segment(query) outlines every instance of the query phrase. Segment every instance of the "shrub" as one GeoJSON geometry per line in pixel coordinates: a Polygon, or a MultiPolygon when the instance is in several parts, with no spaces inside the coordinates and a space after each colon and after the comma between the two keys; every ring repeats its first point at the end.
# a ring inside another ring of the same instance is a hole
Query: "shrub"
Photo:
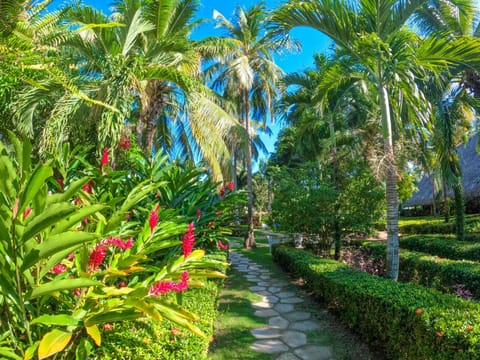
{"type": "Polygon", "coordinates": [[[398,283],[349,268],[345,265],[328,259],[320,259],[307,252],[282,246],[274,246],[273,257],[281,266],[304,279],[307,287],[345,321],[348,326],[358,332],[369,343],[384,350],[388,359],[477,359],[480,352],[480,327],[477,323],[480,319],[480,305],[410,283],[398,283]]]}
{"type": "MultiPolygon", "coordinates": [[[[427,218],[411,218],[400,220],[399,225],[399,231],[403,234],[454,234],[456,230],[455,220],[446,224],[441,218],[435,218],[429,217],[427,218]]],[[[480,225],[480,219],[478,215],[468,215],[465,220],[465,230],[470,233],[479,231],[480,225]]],[[[474,236],[478,238],[478,235],[474,236]]]]}
{"type": "MultiPolygon", "coordinates": [[[[454,293],[460,296],[468,298],[470,294],[476,298],[480,298],[480,263],[471,261],[461,260],[451,260],[436,256],[419,252],[415,252],[402,249],[400,253],[400,267],[399,280],[403,282],[411,282],[434,288],[443,292],[454,293]]],[[[369,253],[373,259],[383,258],[385,253],[386,247],[383,243],[374,242],[364,243],[365,247],[365,252],[369,253]]]]}
{"type": "Polygon", "coordinates": [[[400,246],[403,248],[414,251],[422,252],[454,260],[469,260],[476,261],[480,259],[480,243],[465,241],[457,241],[453,235],[445,235],[441,236],[437,235],[412,235],[414,236],[403,237],[400,242],[400,246]]]}

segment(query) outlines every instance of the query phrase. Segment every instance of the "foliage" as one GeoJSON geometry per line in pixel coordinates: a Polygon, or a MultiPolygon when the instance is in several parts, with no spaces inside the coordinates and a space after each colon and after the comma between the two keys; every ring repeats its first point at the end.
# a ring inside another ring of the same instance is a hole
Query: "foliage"
{"type": "Polygon", "coordinates": [[[342,318],[348,326],[356,331],[369,343],[384,350],[387,357],[393,359],[413,358],[418,359],[430,359],[433,353],[436,359],[471,359],[478,355],[480,331],[478,324],[480,317],[480,306],[476,303],[464,300],[452,295],[445,294],[410,283],[398,283],[356,270],[347,268],[344,264],[326,259],[320,259],[307,252],[282,246],[273,246],[273,258],[286,270],[302,277],[308,288],[342,318]]]}
{"type": "MultiPolygon", "coordinates": [[[[399,224],[399,229],[402,234],[451,234],[456,232],[456,223],[446,223],[441,220],[443,219],[435,218],[412,218],[405,220],[401,220],[399,224]]],[[[474,232],[479,230],[480,226],[480,218],[474,215],[470,215],[465,217],[465,229],[467,232],[474,232]]]]}
{"type": "Polygon", "coordinates": [[[480,244],[478,241],[478,236],[473,237],[472,239],[477,241],[455,241],[455,237],[451,235],[414,235],[410,236],[402,237],[401,244],[402,248],[414,251],[423,252],[445,258],[459,260],[467,260],[478,261],[480,258],[480,244]]]}
{"type": "MultiPolygon", "coordinates": [[[[457,293],[461,289],[464,294],[469,293],[478,299],[480,295],[480,263],[474,261],[462,260],[452,260],[434,255],[402,249],[400,255],[401,268],[399,276],[399,281],[416,283],[448,293],[457,293]]],[[[382,259],[385,252],[385,245],[377,242],[364,242],[362,247],[370,255],[370,259],[382,259]]]]}
{"type": "MultiPolygon", "coordinates": [[[[227,264],[213,259],[203,259],[205,250],[194,249],[195,233],[207,233],[208,227],[194,221],[183,208],[186,204],[179,202],[178,207],[162,208],[152,200],[157,192],[164,191],[179,198],[185,190],[175,177],[169,182],[150,178],[146,180],[125,171],[113,171],[109,166],[107,148],[104,152],[99,169],[90,165],[80,156],[71,162],[73,171],[66,171],[67,177],[54,178],[55,171],[49,162],[31,167],[31,144],[11,136],[12,151],[0,143],[0,169],[2,178],[0,196],[0,229],[3,236],[0,243],[0,267],[2,278],[0,283],[1,331],[10,333],[12,351],[29,359],[37,352],[40,359],[62,352],[61,358],[76,356],[81,359],[86,358],[94,344],[101,345],[100,327],[107,323],[149,317],[159,322],[164,318],[200,336],[206,336],[197,326],[198,316],[182,308],[175,299],[163,294],[172,291],[181,292],[190,287],[202,287],[208,277],[225,277],[222,271],[227,264]]],[[[154,168],[180,173],[178,166],[158,162],[150,164],[154,168]]],[[[203,198],[221,198],[216,193],[208,195],[212,183],[205,182],[210,185],[201,192],[203,198]]],[[[196,186],[203,187],[197,173],[189,189],[194,194],[196,186]]],[[[206,203],[205,214],[215,213],[215,203],[206,203]]],[[[224,223],[219,219],[218,229],[222,229],[224,223]]]]}

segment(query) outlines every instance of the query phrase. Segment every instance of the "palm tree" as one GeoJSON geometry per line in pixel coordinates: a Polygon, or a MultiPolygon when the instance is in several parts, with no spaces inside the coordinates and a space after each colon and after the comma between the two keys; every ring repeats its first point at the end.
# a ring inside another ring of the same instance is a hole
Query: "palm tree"
{"type": "Polygon", "coordinates": [[[266,31],[266,9],[264,3],[245,9],[240,6],[236,8],[235,18],[231,21],[218,12],[214,12],[214,17],[217,22],[217,27],[222,28],[226,33],[226,37],[231,44],[232,51],[210,67],[209,71],[215,79],[214,86],[221,91],[225,91],[231,94],[235,93],[240,103],[240,121],[245,128],[247,136],[245,155],[246,155],[248,206],[248,231],[244,244],[245,248],[255,248],[253,214],[252,165],[252,134],[251,125],[252,117],[263,120],[268,113],[273,116],[272,105],[276,95],[276,84],[283,71],[273,62],[273,54],[280,51],[286,44],[285,40],[279,40],[273,37],[271,32],[266,31]]]}
{"type": "Polygon", "coordinates": [[[343,57],[352,61],[358,74],[362,74],[362,78],[375,84],[381,116],[385,170],[387,215],[387,250],[386,259],[388,276],[394,280],[398,279],[399,259],[397,169],[395,156],[394,135],[395,129],[402,129],[402,122],[409,121],[418,126],[427,124],[432,110],[415,78],[434,74],[438,76],[448,71],[449,64],[475,56],[478,51],[472,46],[472,42],[446,38],[422,38],[407,28],[407,22],[426,1],[422,0],[410,1],[386,0],[364,0],[354,4],[348,1],[338,0],[290,0],[274,12],[272,19],[275,25],[271,28],[281,36],[298,26],[307,26],[318,30],[331,38],[336,43],[336,51],[343,57]]]}

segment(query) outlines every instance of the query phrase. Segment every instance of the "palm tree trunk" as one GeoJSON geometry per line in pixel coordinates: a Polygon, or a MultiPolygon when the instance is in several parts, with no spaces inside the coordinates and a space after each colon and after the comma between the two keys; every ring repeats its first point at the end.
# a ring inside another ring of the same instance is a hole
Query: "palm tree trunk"
{"type": "Polygon", "coordinates": [[[436,216],[437,213],[436,208],[436,186],[434,173],[432,173],[432,184],[433,188],[432,205],[432,215],[435,216],[436,216]]]}
{"type": "Polygon", "coordinates": [[[329,117],[329,122],[330,134],[332,142],[332,148],[331,150],[332,154],[333,176],[334,190],[336,193],[335,197],[333,226],[334,250],[334,260],[340,260],[341,244],[341,235],[339,218],[340,216],[340,206],[338,198],[339,192],[339,185],[338,162],[337,151],[334,122],[332,113],[329,117]]]}
{"type": "Polygon", "coordinates": [[[442,190],[443,194],[444,210],[444,215],[445,223],[449,223],[450,217],[450,207],[448,197],[448,191],[445,177],[443,173],[442,174],[442,190]]]}
{"type": "Polygon", "coordinates": [[[463,187],[461,181],[461,177],[457,177],[456,182],[453,187],[455,202],[456,226],[456,234],[457,240],[462,241],[465,239],[465,204],[464,200],[463,187]]]}
{"type": "Polygon", "coordinates": [[[384,145],[386,173],[386,194],[387,216],[387,239],[386,262],[386,267],[387,277],[397,282],[399,270],[399,246],[398,223],[398,204],[397,181],[397,172],[393,145],[392,122],[387,88],[382,82],[382,70],[379,64],[379,76],[378,87],[384,136],[384,145]]]}
{"type": "Polygon", "coordinates": [[[248,90],[245,90],[243,96],[244,96],[245,112],[245,127],[247,135],[247,153],[246,151],[247,159],[247,181],[248,203],[248,213],[247,217],[248,227],[248,232],[245,238],[244,247],[248,249],[256,248],[256,244],[254,236],[254,230],[253,207],[253,188],[252,161],[252,147],[250,133],[250,121],[249,117],[250,113],[250,106],[248,90]]]}

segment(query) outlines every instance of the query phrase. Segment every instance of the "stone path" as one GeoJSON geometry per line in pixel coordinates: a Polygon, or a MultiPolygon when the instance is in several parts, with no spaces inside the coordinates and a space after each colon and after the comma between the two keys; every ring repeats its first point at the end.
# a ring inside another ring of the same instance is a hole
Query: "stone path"
{"type": "Polygon", "coordinates": [[[270,272],[241,254],[234,252],[230,252],[230,259],[233,267],[244,274],[245,278],[254,284],[248,288],[254,293],[262,297],[262,301],[251,304],[256,309],[255,315],[266,318],[268,325],[262,328],[253,329],[252,334],[257,340],[250,346],[254,351],[277,355],[276,360],[333,360],[333,352],[330,346],[321,346],[308,343],[307,332],[321,331],[321,324],[308,312],[301,311],[300,307],[306,300],[296,291],[287,290],[289,283],[284,280],[273,279],[270,272]]]}

